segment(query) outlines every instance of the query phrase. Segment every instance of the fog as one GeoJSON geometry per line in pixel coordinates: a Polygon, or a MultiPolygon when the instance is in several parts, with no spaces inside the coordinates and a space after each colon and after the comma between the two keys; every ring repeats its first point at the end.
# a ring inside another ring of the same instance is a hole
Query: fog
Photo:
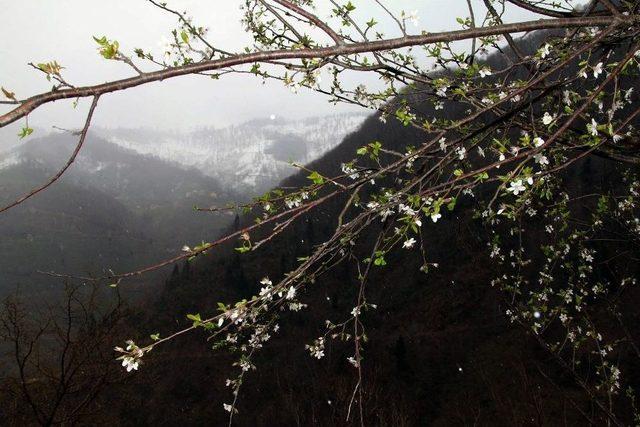
{"type": "MultiPolygon", "coordinates": [[[[133,70],[123,63],[104,60],[97,52],[93,36],[105,36],[119,41],[121,52],[132,55],[134,48],[141,48],[162,56],[161,39],[168,36],[176,23],[176,18],[144,0],[113,0],[108,2],[96,0],[31,0],[22,2],[0,0],[0,8],[3,12],[3,24],[0,28],[0,85],[16,93],[20,99],[48,90],[51,85],[42,74],[27,64],[56,60],[64,67],[63,74],[72,85],[88,85],[133,75],[133,70]]],[[[262,83],[259,79],[244,75],[228,75],[216,81],[203,77],[182,77],[101,97],[93,124],[104,127],[139,127],[186,130],[204,126],[222,126],[243,122],[250,119],[274,115],[294,118],[357,110],[354,106],[330,104],[325,96],[305,90],[295,94],[277,82],[262,83]]],[[[195,18],[193,23],[210,28],[209,39],[225,50],[238,50],[251,43],[248,34],[242,30],[240,5],[245,2],[239,0],[217,1],[173,0],[168,3],[170,7],[187,11],[195,18]]],[[[454,18],[468,16],[466,0],[394,0],[387,3],[393,12],[418,10],[419,28],[409,24],[409,31],[437,31],[459,27],[454,18]]],[[[39,132],[50,130],[52,126],[76,128],[81,126],[89,102],[85,99],[74,109],[71,101],[64,101],[42,107],[30,115],[29,124],[39,132]]],[[[397,35],[397,29],[374,2],[367,0],[355,1],[357,16],[365,20],[375,16],[381,30],[390,35],[397,35]]],[[[16,143],[18,129],[25,124],[22,120],[0,131],[0,150],[16,143]]],[[[317,1],[320,15],[328,13],[328,0],[317,1]]],[[[370,85],[375,83],[371,76],[350,76],[353,83],[365,78],[370,85]]],[[[476,16],[484,13],[479,1],[476,16]]],[[[2,111],[7,111],[8,106],[0,106],[2,111]]],[[[523,15],[508,18],[523,19],[523,15]]]]}

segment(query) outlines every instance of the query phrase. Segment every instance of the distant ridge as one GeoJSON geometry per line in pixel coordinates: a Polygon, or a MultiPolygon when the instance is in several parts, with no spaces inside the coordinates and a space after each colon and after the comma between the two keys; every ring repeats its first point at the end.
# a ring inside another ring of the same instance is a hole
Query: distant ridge
{"type": "Polygon", "coordinates": [[[146,155],[150,155],[197,169],[204,174],[219,180],[222,186],[239,192],[257,194],[270,188],[297,171],[288,163],[292,161],[304,164],[317,159],[340,144],[346,135],[357,130],[364,121],[368,112],[313,117],[297,120],[291,120],[277,117],[251,120],[242,124],[221,128],[204,128],[185,133],[140,129],[102,129],[98,132],[113,143],[146,155]]]}

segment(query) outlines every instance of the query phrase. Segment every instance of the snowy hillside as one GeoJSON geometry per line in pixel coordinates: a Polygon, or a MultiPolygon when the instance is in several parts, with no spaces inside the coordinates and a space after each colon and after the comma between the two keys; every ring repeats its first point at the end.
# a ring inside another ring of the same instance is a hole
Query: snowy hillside
{"type": "Polygon", "coordinates": [[[286,120],[273,117],[268,119],[251,121],[243,124],[219,129],[208,128],[184,134],[134,129],[100,130],[100,134],[111,142],[142,154],[151,155],[187,166],[196,168],[206,175],[216,178],[224,187],[240,192],[258,193],[271,187],[284,178],[296,172],[289,162],[307,163],[316,159],[339,144],[346,135],[357,130],[366,117],[364,114],[344,114],[298,120],[286,120]]]}

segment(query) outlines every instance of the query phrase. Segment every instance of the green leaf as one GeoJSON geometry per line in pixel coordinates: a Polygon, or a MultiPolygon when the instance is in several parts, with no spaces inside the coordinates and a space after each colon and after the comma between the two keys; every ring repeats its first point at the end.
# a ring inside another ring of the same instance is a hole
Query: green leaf
{"type": "Polygon", "coordinates": [[[17,99],[15,97],[15,93],[7,90],[3,87],[0,87],[0,89],[6,98],[11,99],[9,100],[17,101],[17,99]]]}
{"type": "Polygon", "coordinates": [[[180,34],[182,41],[186,44],[190,43],[189,42],[189,37],[186,31],[182,30],[180,34]]]}
{"type": "Polygon", "coordinates": [[[600,214],[606,213],[608,210],[608,200],[606,196],[602,195],[598,200],[598,204],[597,209],[600,214]]]}
{"type": "Polygon", "coordinates": [[[150,337],[153,341],[157,341],[161,338],[160,337],[159,333],[154,333],[156,334],[151,334],[150,337]]]}
{"type": "Polygon", "coordinates": [[[414,115],[407,110],[407,107],[403,107],[398,109],[395,113],[396,117],[404,126],[408,126],[412,121],[415,117],[414,115]]]}
{"type": "Polygon", "coordinates": [[[93,36],[93,38],[100,46],[98,50],[101,56],[102,56],[106,59],[112,59],[116,57],[118,53],[119,45],[118,41],[110,41],[104,36],[100,38],[93,36]]]}
{"type": "Polygon", "coordinates": [[[199,313],[195,314],[187,314],[187,317],[189,320],[196,321],[200,322],[201,321],[201,317],[199,313]]]}
{"type": "Polygon", "coordinates": [[[370,147],[372,152],[371,157],[374,158],[374,157],[377,158],[379,154],[381,147],[382,149],[382,144],[378,141],[374,141],[374,142],[369,144],[369,148],[370,147]]]}
{"type": "Polygon", "coordinates": [[[21,138],[19,139],[23,139],[26,137],[30,135],[34,132],[34,129],[31,128],[27,126],[25,127],[23,127],[18,135],[21,138]]]}
{"type": "Polygon", "coordinates": [[[196,327],[202,325],[202,320],[200,315],[199,313],[194,315],[192,314],[187,314],[187,317],[188,319],[193,321],[193,326],[196,327]]]}
{"type": "Polygon", "coordinates": [[[106,36],[100,37],[102,38],[98,38],[95,36],[93,36],[93,38],[99,45],[103,46],[107,44],[107,41],[106,36]]]}
{"type": "Polygon", "coordinates": [[[37,64],[37,68],[46,73],[48,76],[53,74],[54,75],[58,75],[59,77],[61,70],[64,68],[56,61],[55,60],[50,62],[44,63],[39,63],[37,64]]]}
{"type": "Polygon", "coordinates": [[[317,172],[318,171],[314,171],[309,175],[306,177],[311,180],[315,184],[320,185],[324,183],[324,177],[317,172]]]}
{"type": "Polygon", "coordinates": [[[385,252],[383,251],[376,251],[374,255],[375,256],[374,263],[375,266],[379,266],[381,267],[387,265],[386,261],[384,258],[385,252]]]}
{"type": "Polygon", "coordinates": [[[489,178],[489,176],[487,172],[483,172],[476,175],[476,176],[480,182],[481,182],[489,178]]]}

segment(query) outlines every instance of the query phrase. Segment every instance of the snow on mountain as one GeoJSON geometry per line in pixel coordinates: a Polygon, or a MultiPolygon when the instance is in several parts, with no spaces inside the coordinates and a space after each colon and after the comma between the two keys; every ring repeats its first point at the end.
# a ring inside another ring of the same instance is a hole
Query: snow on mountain
{"type": "MultiPolygon", "coordinates": [[[[155,240],[154,248],[172,254],[186,242],[199,241],[204,236],[210,236],[225,228],[233,217],[231,212],[209,215],[201,215],[193,211],[193,206],[223,206],[240,199],[241,195],[225,188],[213,177],[204,175],[198,170],[151,156],[147,156],[114,144],[99,136],[99,132],[91,131],[84,146],[69,169],[61,178],[59,182],[43,193],[48,201],[55,200],[51,213],[77,206],[79,210],[86,209],[82,203],[67,206],[64,199],[75,197],[74,193],[68,193],[73,187],[81,200],[96,198],[108,200],[126,210],[126,214],[141,227],[140,233],[155,240]]],[[[5,153],[0,153],[0,200],[9,201],[43,183],[66,163],[77,143],[77,136],[68,133],[52,132],[48,134],[26,140],[19,146],[5,153]]],[[[28,205],[45,208],[36,196],[28,205]]]]}
{"type": "Polygon", "coordinates": [[[306,163],[313,161],[339,144],[346,135],[356,130],[366,118],[366,114],[342,114],[297,120],[289,120],[272,118],[252,121],[239,125],[217,129],[207,128],[183,134],[135,129],[101,130],[101,135],[113,143],[142,154],[154,156],[200,170],[204,174],[215,178],[227,188],[240,192],[258,193],[271,187],[284,178],[296,172],[289,162],[306,163]]]}
{"type": "Polygon", "coordinates": [[[19,164],[24,160],[22,158],[18,153],[12,152],[7,153],[4,157],[0,157],[0,170],[19,164]]]}

